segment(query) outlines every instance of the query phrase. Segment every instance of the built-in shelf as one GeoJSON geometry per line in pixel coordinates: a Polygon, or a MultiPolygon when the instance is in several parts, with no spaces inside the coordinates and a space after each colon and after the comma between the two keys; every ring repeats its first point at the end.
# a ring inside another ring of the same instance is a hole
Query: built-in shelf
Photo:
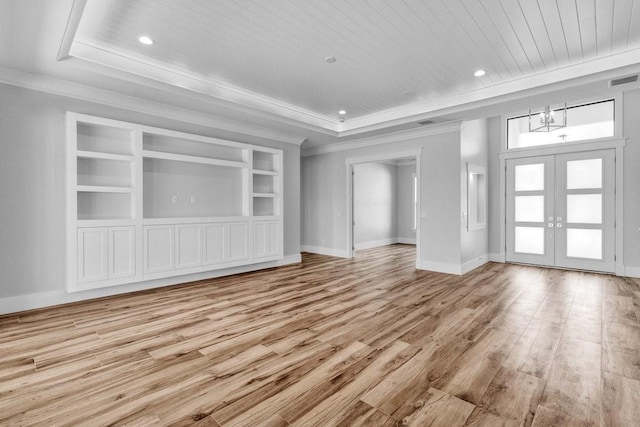
{"type": "Polygon", "coordinates": [[[119,161],[134,162],[134,156],[127,155],[113,154],[101,152],[88,151],[82,150],[77,150],[77,158],[98,159],[119,161]]]}
{"type": "Polygon", "coordinates": [[[131,187],[104,186],[86,185],[78,185],[76,188],[78,192],[106,193],[131,193],[135,190],[131,187]]]}
{"type": "Polygon", "coordinates": [[[215,159],[179,154],[147,150],[143,150],[143,157],[165,160],[185,162],[219,166],[242,168],[248,167],[248,163],[243,162],[215,159]]]}
{"type": "Polygon", "coordinates": [[[68,291],[73,292],[211,271],[281,259],[283,255],[282,190],[282,150],[157,128],[74,113],[67,113],[67,265],[68,291]]]}
{"type": "Polygon", "coordinates": [[[257,150],[253,150],[253,166],[254,174],[256,170],[266,172],[280,172],[280,157],[276,153],[257,150]]]}
{"type": "Polygon", "coordinates": [[[253,169],[252,172],[253,174],[258,175],[279,176],[279,172],[274,171],[270,171],[253,169]]]}

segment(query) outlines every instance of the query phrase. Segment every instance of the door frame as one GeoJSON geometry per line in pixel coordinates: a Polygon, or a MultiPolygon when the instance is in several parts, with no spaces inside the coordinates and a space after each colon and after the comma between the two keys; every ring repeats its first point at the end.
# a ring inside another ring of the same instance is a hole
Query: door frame
{"type": "Polygon", "coordinates": [[[624,228],[623,219],[623,163],[624,148],[626,142],[624,138],[612,138],[590,142],[580,142],[549,146],[543,146],[524,150],[506,151],[506,138],[503,133],[502,151],[499,155],[500,163],[500,251],[493,261],[506,263],[507,226],[506,219],[507,188],[506,175],[506,160],[551,155],[584,152],[611,149],[615,149],[615,188],[614,192],[615,204],[615,220],[614,224],[615,248],[615,274],[619,276],[625,275],[624,259],[623,232],[624,228]]]}
{"type": "Polygon", "coordinates": [[[355,157],[346,159],[346,180],[347,212],[345,220],[346,240],[346,253],[348,258],[355,258],[354,232],[353,221],[354,216],[353,171],[353,166],[357,164],[390,161],[399,159],[414,158],[416,162],[417,192],[416,215],[416,268],[421,269],[421,220],[420,216],[421,208],[421,160],[422,148],[415,150],[410,150],[372,156],[355,157]]]}

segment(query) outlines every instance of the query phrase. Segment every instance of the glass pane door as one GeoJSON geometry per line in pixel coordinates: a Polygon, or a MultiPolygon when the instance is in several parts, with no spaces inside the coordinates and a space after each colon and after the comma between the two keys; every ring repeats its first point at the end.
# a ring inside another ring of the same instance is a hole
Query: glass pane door
{"type": "Polygon", "coordinates": [[[590,152],[533,157],[507,161],[507,200],[506,261],[606,272],[614,272],[615,239],[614,219],[615,211],[615,150],[602,150],[590,152]]]}
{"type": "Polygon", "coordinates": [[[614,209],[615,205],[614,192],[615,181],[614,164],[614,152],[610,150],[562,155],[556,156],[556,265],[562,267],[584,269],[610,272],[614,272],[614,209]]]}
{"type": "Polygon", "coordinates": [[[554,175],[553,156],[542,156],[508,161],[507,166],[507,261],[539,264],[552,266],[554,261],[554,239],[553,228],[548,228],[548,219],[553,216],[554,191],[553,187],[554,175]]]}

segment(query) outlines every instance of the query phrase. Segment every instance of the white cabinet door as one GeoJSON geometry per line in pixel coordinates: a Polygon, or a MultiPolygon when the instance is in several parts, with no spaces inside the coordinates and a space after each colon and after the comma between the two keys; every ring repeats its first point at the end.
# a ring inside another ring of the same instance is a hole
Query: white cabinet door
{"type": "Polygon", "coordinates": [[[202,226],[195,224],[188,224],[184,225],[175,225],[175,244],[176,268],[187,268],[196,267],[202,265],[202,226]]]}
{"type": "Polygon", "coordinates": [[[135,276],[136,272],[135,263],[135,227],[115,227],[109,229],[109,278],[111,279],[124,277],[135,276]]]}
{"type": "Polygon", "coordinates": [[[228,231],[228,224],[206,224],[204,227],[204,263],[205,265],[224,263],[228,257],[226,248],[228,241],[227,237],[228,231]]]}
{"type": "Polygon", "coordinates": [[[144,264],[144,273],[152,273],[172,270],[174,266],[174,225],[159,225],[157,226],[145,226],[144,231],[144,245],[145,249],[144,264]]]}
{"type": "Polygon", "coordinates": [[[78,264],[77,283],[84,283],[108,279],[108,229],[105,227],[101,228],[78,228],[78,239],[77,246],[78,250],[78,264]]]}
{"type": "Polygon", "coordinates": [[[280,252],[279,225],[277,221],[254,222],[254,239],[253,244],[254,254],[254,258],[273,257],[278,256],[280,252]]]}
{"type": "Polygon", "coordinates": [[[247,223],[229,223],[228,228],[229,244],[227,261],[233,261],[248,259],[247,240],[247,223]]]}

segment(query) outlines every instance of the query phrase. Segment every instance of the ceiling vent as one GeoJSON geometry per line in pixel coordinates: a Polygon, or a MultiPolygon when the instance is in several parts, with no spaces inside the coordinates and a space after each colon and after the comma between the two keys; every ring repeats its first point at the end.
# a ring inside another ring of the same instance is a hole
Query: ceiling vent
{"type": "Polygon", "coordinates": [[[629,76],[611,80],[609,82],[609,87],[611,87],[632,83],[634,83],[638,81],[638,75],[632,75],[634,76],[629,76]]]}
{"type": "Polygon", "coordinates": [[[418,125],[423,126],[430,125],[436,123],[433,120],[429,119],[427,120],[425,120],[417,122],[418,125]]]}

